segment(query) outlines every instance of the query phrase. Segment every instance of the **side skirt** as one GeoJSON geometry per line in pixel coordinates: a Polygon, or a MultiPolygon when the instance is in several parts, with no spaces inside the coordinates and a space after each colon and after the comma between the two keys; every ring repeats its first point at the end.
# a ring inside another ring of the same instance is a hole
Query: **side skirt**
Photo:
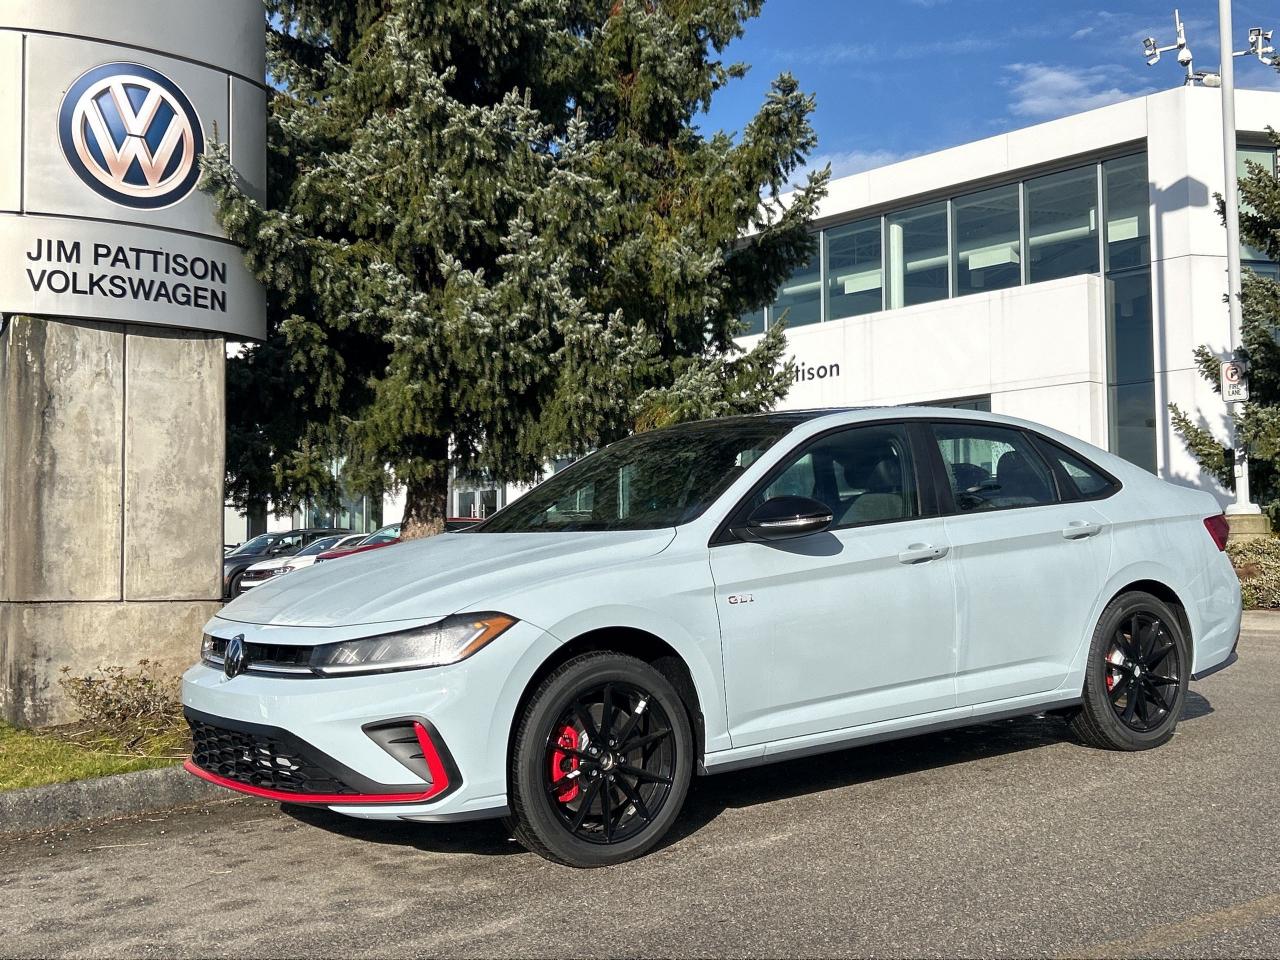
{"type": "Polygon", "coordinates": [[[857,732],[860,728],[849,728],[847,735],[837,739],[814,744],[804,744],[768,752],[768,743],[762,753],[711,764],[700,763],[698,773],[704,775],[712,775],[863,746],[922,735],[960,727],[973,726],[1004,719],[1048,713],[1077,706],[1083,701],[1079,695],[1070,697],[977,714],[970,713],[910,726],[881,731],[857,732]]]}

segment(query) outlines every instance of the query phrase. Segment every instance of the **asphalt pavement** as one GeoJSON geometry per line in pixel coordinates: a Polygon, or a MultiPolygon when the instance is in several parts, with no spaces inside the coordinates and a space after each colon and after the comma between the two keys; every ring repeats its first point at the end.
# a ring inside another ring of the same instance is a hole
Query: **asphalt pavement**
{"type": "Polygon", "coordinates": [[[698,780],[669,843],[640,861],[599,871],[573,871],[524,853],[495,821],[451,826],[371,823],[244,800],[0,843],[0,956],[159,956],[384,957],[439,956],[1280,956],[1280,621],[1256,618],[1242,640],[1238,664],[1193,686],[1186,714],[1172,743],[1139,755],[1101,752],[1075,744],[1057,717],[1011,720],[698,780]]]}

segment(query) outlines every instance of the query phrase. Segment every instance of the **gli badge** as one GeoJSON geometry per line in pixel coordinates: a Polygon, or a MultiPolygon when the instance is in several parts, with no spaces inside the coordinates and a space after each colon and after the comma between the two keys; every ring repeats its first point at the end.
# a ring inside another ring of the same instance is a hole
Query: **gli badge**
{"type": "Polygon", "coordinates": [[[752,594],[736,594],[734,595],[728,595],[727,602],[732,605],[746,604],[755,602],[752,594]]]}

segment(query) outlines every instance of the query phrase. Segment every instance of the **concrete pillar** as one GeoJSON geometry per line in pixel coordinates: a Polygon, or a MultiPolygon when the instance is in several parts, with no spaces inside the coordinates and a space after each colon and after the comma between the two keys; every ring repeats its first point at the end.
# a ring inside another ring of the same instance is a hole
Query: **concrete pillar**
{"type": "Polygon", "coordinates": [[[174,675],[197,658],[202,623],[219,607],[224,445],[224,340],[215,333],[79,320],[38,319],[11,317],[0,334],[0,717],[16,724],[37,725],[70,719],[57,682],[64,666],[79,675],[109,664],[130,665],[147,658],[174,675]]]}

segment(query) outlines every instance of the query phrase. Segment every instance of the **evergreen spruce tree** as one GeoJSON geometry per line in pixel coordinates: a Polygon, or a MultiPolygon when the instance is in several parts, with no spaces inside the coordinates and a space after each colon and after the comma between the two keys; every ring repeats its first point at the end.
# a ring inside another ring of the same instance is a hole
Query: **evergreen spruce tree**
{"type": "MultiPolygon", "coordinates": [[[[1240,357],[1248,363],[1249,401],[1231,406],[1238,440],[1248,452],[1251,494],[1275,522],[1280,521],[1280,346],[1276,339],[1280,326],[1280,283],[1275,278],[1245,270],[1241,289],[1242,331],[1240,357]]],[[[1249,160],[1246,175],[1240,178],[1241,213],[1240,220],[1242,239],[1274,260],[1280,260],[1280,177],[1249,160]]],[[[1173,427],[1202,468],[1228,490],[1234,490],[1234,465],[1232,449],[1225,447],[1207,423],[1193,421],[1187,413],[1171,403],[1173,427]]],[[[1201,344],[1194,353],[1201,376],[1221,395],[1220,364],[1226,357],[1201,344]]],[[[1272,131],[1272,138],[1280,148],[1280,137],[1272,131]]]]}
{"type": "Polygon", "coordinates": [[[814,102],[784,73],[739,138],[699,132],[699,115],[716,91],[745,70],[718,57],[762,6],[757,0],[266,0],[270,70],[278,87],[269,108],[267,203],[258,204],[239,189],[225,148],[206,157],[204,178],[228,235],[241,245],[268,294],[269,337],[229,362],[228,484],[237,504],[335,499],[334,463],[343,463],[347,486],[378,495],[390,476],[406,490],[405,532],[415,535],[441,530],[451,467],[510,481],[533,481],[547,456],[580,453],[637,429],[699,417],[768,409],[784,396],[792,375],[779,325],[748,353],[736,347],[740,315],[763,304],[813,248],[806,226],[825,190],[826,172],[813,175],[783,203],[779,197],[816,143],[809,119],[814,102]]]}

